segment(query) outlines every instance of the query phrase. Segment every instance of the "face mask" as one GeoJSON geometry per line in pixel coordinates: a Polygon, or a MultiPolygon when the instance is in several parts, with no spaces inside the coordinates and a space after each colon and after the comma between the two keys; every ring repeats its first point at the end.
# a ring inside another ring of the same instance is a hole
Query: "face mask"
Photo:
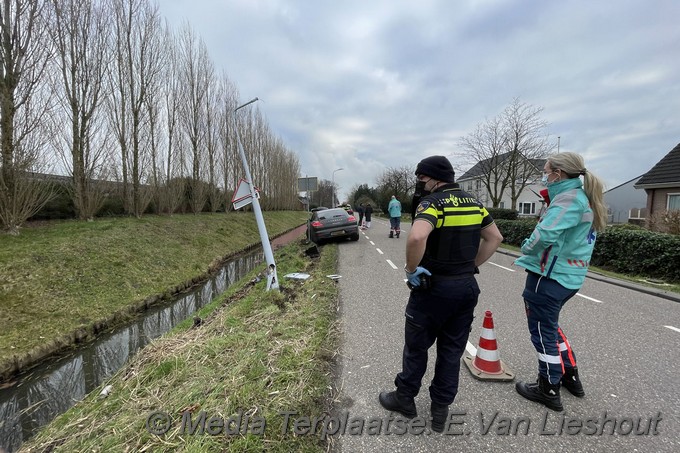
{"type": "Polygon", "coordinates": [[[415,188],[414,197],[416,196],[421,197],[429,194],[430,192],[425,190],[425,188],[427,181],[420,181],[419,179],[416,183],[415,188]]]}
{"type": "Polygon", "coordinates": [[[414,194],[412,200],[412,218],[415,217],[415,212],[420,201],[422,197],[430,194],[430,191],[425,190],[425,186],[428,181],[421,181],[419,180],[416,182],[414,194]]]}
{"type": "Polygon", "coordinates": [[[549,175],[556,172],[554,171],[551,172],[546,174],[544,173],[541,180],[541,184],[544,186],[548,186],[553,184],[559,181],[559,179],[557,180],[552,181],[548,181],[548,177],[551,176],[549,175]]]}

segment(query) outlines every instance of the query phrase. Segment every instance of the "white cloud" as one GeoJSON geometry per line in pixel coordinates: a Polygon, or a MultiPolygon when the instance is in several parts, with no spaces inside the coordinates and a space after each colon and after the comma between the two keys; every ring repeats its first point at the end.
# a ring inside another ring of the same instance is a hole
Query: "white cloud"
{"type": "Polygon", "coordinates": [[[178,27],[186,19],[203,38],[218,69],[223,69],[239,88],[243,101],[258,96],[270,126],[300,158],[303,174],[330,180],[333,169],[345,168],[334,176],[343,196],[354,184],[374,184],[377,176],[387,167],[414,165],[426,155],[455,153],[459,138],[471,132],[477,124],[501,112],[515,98],[543,109],[543,118],[550,123],[549,134],[560,137],[561,151],[582,152],[590,169],[602,176],[610,188],[646,171],[680,141],[680,59],[676,57],[680,42],[680,1],[662,0],[652,4],[631,0],[613,3],[570,0],[560,2],[486,1],[408,0],[295,2],[288,0],[191,1],[163,0],[160,13],[178,27]]]}

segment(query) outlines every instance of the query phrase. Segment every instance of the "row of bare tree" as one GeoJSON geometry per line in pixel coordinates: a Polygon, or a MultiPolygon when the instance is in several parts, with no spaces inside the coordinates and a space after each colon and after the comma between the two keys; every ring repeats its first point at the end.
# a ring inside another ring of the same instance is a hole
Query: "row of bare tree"
{"type": "MultiPolygon", "coordinates": [[[[449,158],[458,172],[463,165],[472,166],[469,176],[480,183],[479,188],[469,191],[488,207],[498,208],[504,196],[508,195],[511,201],[510,209],[517,210],[517,202],[526,187],[537,182],[537,175],[541,174],[545,158],[550,156],[555,147],[547,133],[548,123],[541,118],[542,108],[529,105],[516,98],[499,114],[477,125],[474,131],[459,140],[460,151],[452,153],[449,158]]],[[[411,212],[411,199],[416,183],[415,166],[387,167],[377,179],[377,187],[356,186],[351,189],[349,199],[356,203],[360,201],[370,201],[385,210],[392,194],[401,201],[404,212],[411,212]]]]}
{"type": "Polygon", "coordinates": [[[296,182],[300,169],[299,159],[273,134],[258,107],[234,111],[240,103],[238,89],[225,73],[218,73],[203,42],[187,23],[176,33],[162,18],[153,0],[0,0],[0,149],[0,221],[3,228],[17,234],[19,227],[51,198],[49,190],[34,177],[37,172],[58,171],[72,178],[72,198],[79,219],[91,219],[102,205],[108,186],[99,181],[120,181],[125,212],[140,217],[151,204],[159,212],[174,213],[189,192],[191,210],[199,213],[207,204],[213,209],[230,204],[230,195],[243,173],[236,137],[241,139],[253,176],[263,196],[261,202],[264,209],[298,209],[296,182]]]}

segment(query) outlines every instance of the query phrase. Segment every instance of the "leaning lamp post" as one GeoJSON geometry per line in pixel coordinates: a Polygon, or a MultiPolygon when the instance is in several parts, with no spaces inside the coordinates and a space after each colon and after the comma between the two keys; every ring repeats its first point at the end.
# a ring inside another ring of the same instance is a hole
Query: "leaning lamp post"
{"type": "MultiPolygon", "coordinates": [[[[241,143],[238,131],[238,125],[235,123],[235,130],[238,148],[251,194],[253,209],[255,216],[267,265],[267,292],[271,289],[279,289],[276,266],[274,258],[263,217],[258,198],[249,168],[243,147],[241,143]]],[[[250,101],[236,108],[234,114],[240,109],[258,101],[257,97],[250,101]]]]}
{"type": "Polygon", "coordinates": [[[332,172],[332,177],[331,196],[331,204],[330,208],[333,208],[335,203],[334,202],[334,174],[338,171],[340,171],[344,169],[342,168],[338,168],[332,172]]]}

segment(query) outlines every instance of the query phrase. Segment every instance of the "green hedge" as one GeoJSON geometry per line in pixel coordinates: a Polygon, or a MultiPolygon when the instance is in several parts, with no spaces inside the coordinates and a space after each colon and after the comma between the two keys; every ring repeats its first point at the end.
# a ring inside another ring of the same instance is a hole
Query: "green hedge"
{"type": "MultiPolygon", "coordinates": [[[[606,231],[598,235],[591,262],[594,266],[620,273],[631,275],[637,275],[659,279],[669,282],[680,282],[680,236],[661,233],[651,232],[636,226],[608,226],[606,231]]],[[[530,236],[536,224],[536,220],[506,220],[500,219],[495,221],[504,237],[504,243],[516,246],[520,246],[523,240],[530,236]]]]}
{"type": "Polygon", "coordinates": [[[504,219],[511,220],[516,220],[518,217],[518,212],[512,209],[494,208],[487,208],[487,210],[490,214],[494,220],[504,219]]]}
{"type": "Polygon", "coordinates": [[[598,236],[594,252],[591,261],[593,265],[618,272],[633,275],[639,275],[664,280],[668,282],[680,282],[680,236],[641,230],[608,227],[606,231],[598,236]]]}
{"type": "Polygon", "coordinates": [[[532,232],[537,223],[537,219],[506,220],[504,219],[494,220],[504,237],[504,242],[511,245],[520,246],[523,240],[531,235],[532,232]]]}

